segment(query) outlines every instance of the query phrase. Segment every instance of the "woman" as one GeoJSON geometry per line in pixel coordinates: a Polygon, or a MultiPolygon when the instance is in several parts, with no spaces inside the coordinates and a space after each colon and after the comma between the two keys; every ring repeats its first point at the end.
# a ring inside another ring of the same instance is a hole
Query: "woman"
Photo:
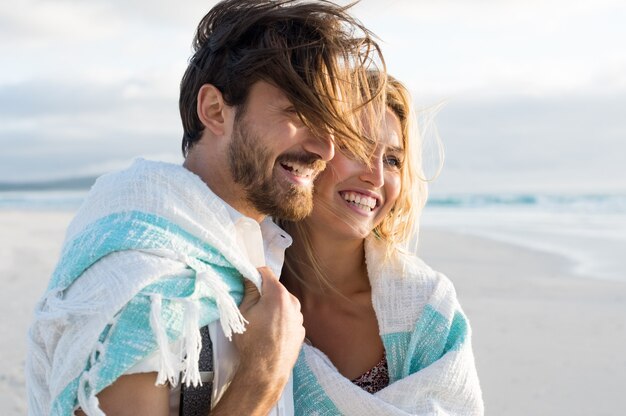
{"type": "MultiPolygon", "coordinates": [[[[412,236],[416,220],[426,200],[426,188],[420,174],[417,137],[411,135],[410,98],[405,86],[390,77],[386,84],[387,108],[379,129],[371,131],[375,146],[369,165],[339,151],[316,181],[313,213],[301,223],[281,223],[293,237],[294,245],[288,251],[281,281],[300,300],[307,340],[294,370],[294,391],[296,414],[351,414],[356,415],[435,414],[474,415],[483,413],[483,405],[471,347],[468,322],[457,301],[453,286],[447,278],[431,269],[415,256],[402,248],[412,236]]],[[[376,85],[376,76],[372,75],[371,82],[376,85]]]]}

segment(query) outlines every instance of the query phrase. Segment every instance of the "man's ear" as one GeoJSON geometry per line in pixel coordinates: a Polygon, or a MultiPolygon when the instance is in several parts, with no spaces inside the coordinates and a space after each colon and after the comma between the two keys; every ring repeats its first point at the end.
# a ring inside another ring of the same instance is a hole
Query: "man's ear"
{"type": "Polygon", "coordinates": [[[225,131],[225,119],[224,115],[225,105],[221,91],[211,84],[204,84],[199,90],[197,98],[197,111],[199,119],[205,127],[215,135],[223,135],[225,131]]]}

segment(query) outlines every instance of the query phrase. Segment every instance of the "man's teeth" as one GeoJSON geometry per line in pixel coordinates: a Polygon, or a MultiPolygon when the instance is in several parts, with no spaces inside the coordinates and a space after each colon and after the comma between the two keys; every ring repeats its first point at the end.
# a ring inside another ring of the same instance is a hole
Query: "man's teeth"
{"type": "Polygon", "coordinates": [[[356,193],[350,192],[345,192],[347,193],[342,193],[342,197],[347,201],[351,203],[364,210],[371,211],[375,208],[376,204],[376,199],[371,197],[356,193]]]}
{"type": "Polygon", "coordinates": [[[296,176],[307,178],[314,176],[314,170],[310,168],[295,162],[283,162],[282,165],[289,168],[290,172],[296,176]]]}

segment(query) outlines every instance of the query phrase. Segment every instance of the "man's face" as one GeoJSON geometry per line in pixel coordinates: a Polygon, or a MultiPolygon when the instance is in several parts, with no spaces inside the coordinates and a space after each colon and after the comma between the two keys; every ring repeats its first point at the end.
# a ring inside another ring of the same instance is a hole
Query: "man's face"
{"type": "Polygon", "coordinates": [[[323,137],[315,136],[301,121],[292,104],[280,89],[266,82],[260,81],[252,85],[245,107],[239,108],[234,122],[232,138],[229,148],[229,165],[234,181],[242,187],[249,202],[260,213],[294,221],[300,220],[308,215],[312,209],[312,199],[313,179],[325,168],[325,162],[331,159],[335,153],[331,136],[323,137]]]}

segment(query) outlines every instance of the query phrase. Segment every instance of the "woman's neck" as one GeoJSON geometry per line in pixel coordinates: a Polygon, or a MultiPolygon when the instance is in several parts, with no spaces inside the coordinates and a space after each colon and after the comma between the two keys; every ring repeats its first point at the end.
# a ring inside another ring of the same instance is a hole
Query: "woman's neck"
{"type": "Polygon", "coordinates": [[[285,279],[287,287],[303,302],[311,301],[315,303],[319,301],[331,301],[336,296],[351,298],[370,290],[369,281],[365,262],[364,239],[346,239],[342,240],[332,239],[313,230],[307,230],[308,238],[323,276],[333,288],[324,290],[319,281],[305,253],[305,245],[302,236],[294,235],[294,245],[290,248],[292,257],[298,261],[291,261],[293,270],[304,283],[295,278],[288,269],[285,273],[287,278],[285,279]]]}
{"type": "Polygon", "coordinates": [[[365,261],[364,238],[337,240],[340,236],[327,229],[310,232],[306,236],[330,288],[321,286],[318,278],[309,264],[304,248],[304,236],[290,229],[294,238],[294,245],[289,249],[288,256],[298,278],[286,271],[281,277],[289,291],[299,299],[307,338],[313,346],[327,355],[340,373],[349,379],[354,379],[370,369],[379,362],[384,353],[384,347],[379,335],[378,321],[373,307],[370,287],[365,261]]]}

